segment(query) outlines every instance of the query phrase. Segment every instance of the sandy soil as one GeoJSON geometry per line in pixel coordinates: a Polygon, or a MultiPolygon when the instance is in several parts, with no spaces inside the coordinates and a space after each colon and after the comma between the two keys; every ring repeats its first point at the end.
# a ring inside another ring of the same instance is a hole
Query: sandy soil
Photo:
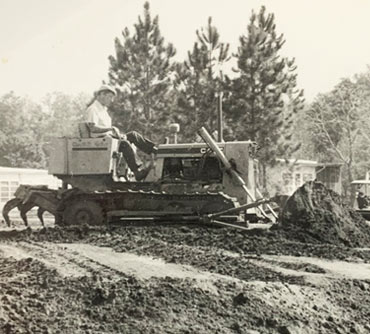
{"type": "Polygon", "coordinates": [[[310,244],[287,240],[279,234],[266,230],[237,231],[227,228],[206,228],[197,226],[165,225],[133,226],[101,228],[71,228],[63,230],[52,226],[42,230],[35,222],[31,229],[3,229],[0,234],[0,332],[10,333],[255,333],[366,333],[370,331],[370,312],[368,306],[370,302],[370,249],[341,247],[325,244],[310,244]]]}

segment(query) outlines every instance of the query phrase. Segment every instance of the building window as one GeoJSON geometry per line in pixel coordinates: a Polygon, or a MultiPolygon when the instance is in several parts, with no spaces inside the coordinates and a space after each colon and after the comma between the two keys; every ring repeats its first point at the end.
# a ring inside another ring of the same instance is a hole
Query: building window
{"type": "Polygon", "coordinates": [[[19,182],[17,181],[0,181],[0,202],[3,203],[7,202],[9,200],[14,197],[14,194],[19,185],[19,182]]]}

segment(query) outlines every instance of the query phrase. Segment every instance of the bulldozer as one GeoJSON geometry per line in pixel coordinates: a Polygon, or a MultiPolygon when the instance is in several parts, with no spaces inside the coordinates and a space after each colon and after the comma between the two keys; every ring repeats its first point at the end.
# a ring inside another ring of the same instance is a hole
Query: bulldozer
{"type": "MultiPolygon", "coordinates": [[[[44,224],[43,214],[46,210],[55,217],[55,224],[62,226],[75,225],[102,225],[115,222],[139,220],[166,221],[192,221],[231,226],[244,229],[252,219],[271,219],[261,205],[269,205],[270,200],[262,198],[256,200],[256,161],[254,157],[257,144],[251,141],[216,142],[204,127],[197,132],[204,142],[160,144],[151,169],[145,180],[139,182],[135,181],[120,152],[118,152],[119,140],[110,137],[92,138],[83,135],[75,138],[52,138],[48,173],[62,180],[62,187],[58,189],[51,189],[43,185],[36,186],[20,185],[15,193],[15,197],[6,203],[3,209],[3,217],[10,227],[9,211],[17,207],[25,224],[28,225],[27,212],[37,206],[39,220],[44,224]]],[[[274,211],[270,210],[275,219],[274,211]]]]}

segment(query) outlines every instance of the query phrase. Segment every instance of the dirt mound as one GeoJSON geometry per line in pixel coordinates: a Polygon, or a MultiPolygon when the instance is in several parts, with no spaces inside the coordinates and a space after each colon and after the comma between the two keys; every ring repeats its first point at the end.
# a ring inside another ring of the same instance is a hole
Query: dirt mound
{"type": "Polygon", "coordinates": [[[338,194],[327,188],[320,182],[311,181],[306,183],[295,192],[287,201],[282,211],[281,218],[281,224],[277,227],[287,233],[291,239],[312,242],[317,241],[337,245],[341,245],[351,247],[366,247],[370,246],[370,227],[366,221],[357,213],[343,202],[338,194]]]}

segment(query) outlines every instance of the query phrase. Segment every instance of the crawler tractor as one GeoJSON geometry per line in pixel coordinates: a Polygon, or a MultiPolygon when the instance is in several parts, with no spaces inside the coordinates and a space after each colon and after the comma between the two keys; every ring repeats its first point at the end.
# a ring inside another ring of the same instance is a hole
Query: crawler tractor
{"type": "Polygon", "coordinates": [[[246,222],[252,217],[267,216],[260,205],[269,201],[262,199],[256,201],[255,168],[254,152],[255,144],[250,141],[216,143],[203,127],[199,132],[205,143],[164,144],[159,146],[150,172],[144,181],[135,182],[125,162],[118,150],[119,141],[110,137],[96,138],[54,138],[52,142],[52,151],[49,164],[49,173],[60,179],[63,185],[61,189],[56,190],[43,186],[33,186],[21,185],[15,193],[15,198],[6,203],[3,210],[4,219],[10,226],[9,211],[16,207],[20,210],[22,218],[27,226],[27,212],[34,207],[38,207],[38,216],[43,224],[43,212],[47,211],[55,216],[55,223],[59,225],[75,225],[82,224],[99,225],[126,220],[135,220],[198,221],[246,228],[246,222]]]}

